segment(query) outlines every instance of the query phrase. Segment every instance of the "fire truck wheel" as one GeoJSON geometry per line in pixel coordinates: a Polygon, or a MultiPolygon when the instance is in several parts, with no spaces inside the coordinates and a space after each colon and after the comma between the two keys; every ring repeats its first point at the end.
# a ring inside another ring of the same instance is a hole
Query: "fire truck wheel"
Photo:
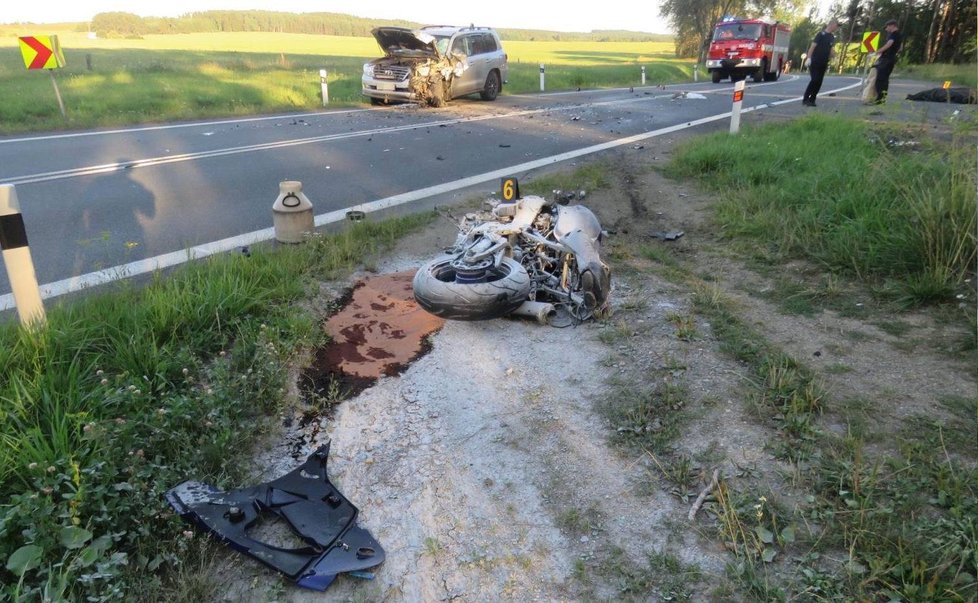
{"type": "Polygon", "coordinates": [[[718,83],[722,80],[722,75],[720,71],[718,70],[714,70],[712,71],[711,72],[711,78],[713,83],[718,83]]]}
{"type": "Polygon", "coordinates": [[[752,80],[755,82],[762,82],[764,79],[765,68],[763,65],[760,67],[751,74],[752,80]]]}

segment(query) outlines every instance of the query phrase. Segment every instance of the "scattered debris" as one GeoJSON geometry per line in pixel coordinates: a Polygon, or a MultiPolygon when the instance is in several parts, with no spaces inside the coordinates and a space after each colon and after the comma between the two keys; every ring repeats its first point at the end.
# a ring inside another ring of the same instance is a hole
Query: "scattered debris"
{"type": "Polygon", "coordinates": [[[677,99],[687,99],[702,100],[706,100],[707,97],[703,94],[686,91],[680,91],[673,94],[671,98],[674,100],[677,99]]]}
{"type": "Polygon", "coordinates": [[[554,199],[559,205],[566,205],[575,200],[583,200],[586,195],[586,191],[582,190],[576,191],[564,191],[557,189],[552,191],[554,199]]]}
{"type": "Polygon", "coordinates": [[[674,241],[685,235],[684,231],[657,231],[650,234],[654,238],[661,239],[667,241],[674,241]]]}
{"type": "Polygon", "coordinates": [[[339,573],[360,572],[384,563],[385,551],[368,531],[355,525],[359,510],[343,496],[329,480],[326,469],[329,446],[328,442],[309,456],[305,463],[291,472],[266,484],[225,492],[207,484],[194,481],[183,482],[165,493],[167,501],[183,519],[196,525],[235,549],[290,577],[302,587],[324,592],[339,573]],[[284,520],[305,545],[289,548],[262,542],[249,536],[264,522],[274,522],[278,519],[284,520]]]}
{"type": "Polygon", "coordinates": [[[920,143],[918,141],[910,140],[902,140],[891,138],[886,141],[886,146],[893,148],[894,147],[914,147],[919,146],[920,143]]]}

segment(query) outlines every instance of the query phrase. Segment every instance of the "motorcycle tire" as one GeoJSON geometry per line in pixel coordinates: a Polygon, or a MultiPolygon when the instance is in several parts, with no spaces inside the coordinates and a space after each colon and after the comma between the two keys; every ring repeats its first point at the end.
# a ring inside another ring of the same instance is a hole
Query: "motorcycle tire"
{"type": "Polygon", "coordinates": [[[416,301],[427,312],[445,319],[471,321],[495,319],[509,314],[527,300],[530,292],[530,278],[525,269],[515,260],[504,258],[500,266],[489,275],[486,282],[476,283],[455,283],[455,271],[451,265],[451,258],[446,257],[435,260],[420,268],[413,279],[413,290],[416,301]]]}

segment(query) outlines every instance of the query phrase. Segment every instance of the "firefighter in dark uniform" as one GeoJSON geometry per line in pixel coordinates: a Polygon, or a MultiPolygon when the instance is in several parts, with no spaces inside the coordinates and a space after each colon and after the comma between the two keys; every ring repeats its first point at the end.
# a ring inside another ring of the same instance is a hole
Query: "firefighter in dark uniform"
{"type": "Polygon", "coordinates": [[[879,49],[879,55],[875,65],[877,71],[876,80],[876,93],[877,91],[876,103],[881,104],[885,102],[887,94],[889,82],[889,78],[894,68],[896,60],[896,56],[902,44],[902,37],[896,20],[890,20],[885,25],[885,29],[889,35],[886,42],[879,49]]]}
{"type": "Polygon", "coordinates": [[[829,61],[833,53],[834,38],[833,33],[837,30],[839,25],[837,19],[832,19],[821,32],[816,35],[811,44],[807,53],[811,80],[806,89],[802,102],[804,106],[814,107],[817,94],[821,87],[824,76],[828,68],[829,61]]]}

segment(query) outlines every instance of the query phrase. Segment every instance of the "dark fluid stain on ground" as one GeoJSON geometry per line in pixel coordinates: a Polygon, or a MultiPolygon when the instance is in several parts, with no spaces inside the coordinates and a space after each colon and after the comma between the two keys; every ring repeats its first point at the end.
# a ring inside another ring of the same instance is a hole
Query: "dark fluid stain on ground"
{"type": "MultiPolygon", "coordinates": [[[[422,310],[414,300],[412,286],[414,271],[368,277],[357,283],[350,292],[342,297],[340,309],[327,319],[323,327],[332,340],[329,344],[316,350],[312,365],[304,372],[301,385],[312,401],[326,399],[333,403],[356,395],[375,383],[379,377],[396,375],[402,372],[414,361],[430,351],[427,336],[441,328],[445,321],[422,310]]],[[[322,413],[312,411],[300,422],[307,424],[322,413]]]]}

